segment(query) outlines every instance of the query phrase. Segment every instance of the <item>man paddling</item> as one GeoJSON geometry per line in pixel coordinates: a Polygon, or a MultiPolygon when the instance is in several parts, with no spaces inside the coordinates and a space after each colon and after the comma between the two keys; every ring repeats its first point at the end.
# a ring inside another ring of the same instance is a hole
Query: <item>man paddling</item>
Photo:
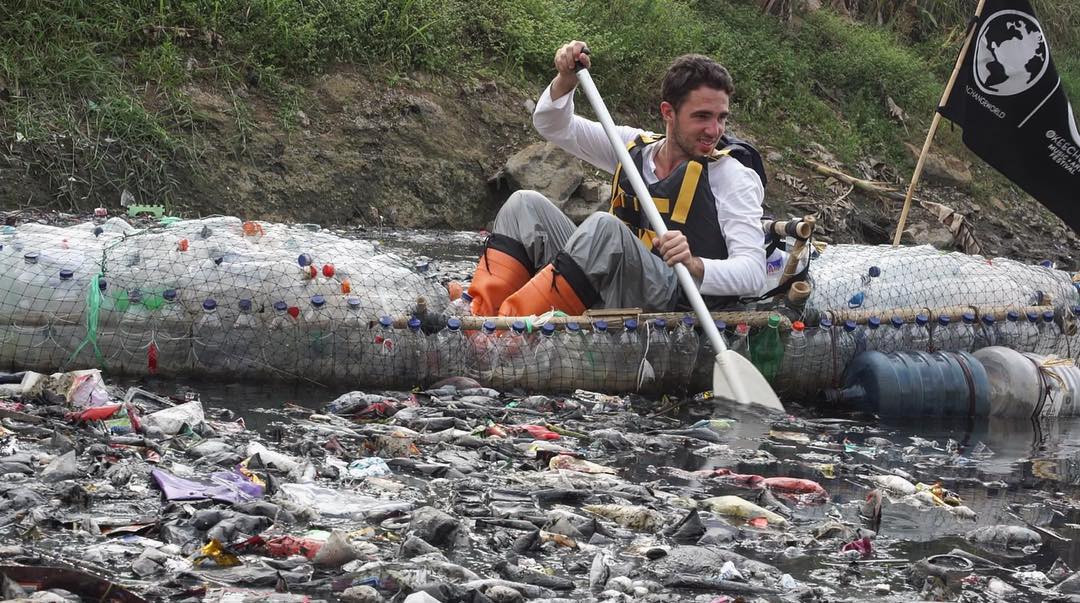
{"type": "Polygon", "coordinates": [[[765,262],[761,226],[764,175],[758,153],[746,143],[724,135],[734,86],[726,69],[704,55],[685,55],[672,62],[662,83],[660,111],[666,127],[664,136],[625,126],[618,128],[638,171],[642,175],[669,231],[657,238],[639,208],[633,192],[599,123],[575,115],[573,98],[577,83],[575,64],[590,65],[585,43],[573,40],[555,53],[557,74],[537,103],[532,122],[541,136],[597,168],[614,174],[611,213],[595,213],[577,227],[545,197],[536,191],[516,191],[500,209],[467,293],[451,306],[455,314],[527,316],[556,309],[575,316],[592,307],[621,308],[637,307],[647,311],[671,311],[683,305],[673,265],[685,263],[710,308],[722,307],[742,296],[757,294],[765,283],[765,262]]]}

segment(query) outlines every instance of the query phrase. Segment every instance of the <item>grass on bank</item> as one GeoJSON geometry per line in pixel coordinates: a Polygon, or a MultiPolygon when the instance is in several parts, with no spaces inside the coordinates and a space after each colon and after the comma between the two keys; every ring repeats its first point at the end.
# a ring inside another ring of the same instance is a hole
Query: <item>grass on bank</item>
{"type": "MultiPolygon", "coordinates": [[[[737,80],[736,119],[771,145],[800,149],[809,141],[822,142],[846,161],[872,155],[901,165],[911,162],[899,141],[920,139],[957,53],[968,3],[962,0],[920,0],[904,3],[881,0],[832,0],[831,5],[877,24],[869,25],[830,9],[788,20],[762,13],[755,0],[601,0],[586,3],[555,0],[261,0],[10,0],[0,5],[0,127],[6,142],[19,140],[56,181],[59,199],[83,209],[128,188],[142,200],[169,201],[178,194],[177,166],[196,167],[211,135],[186,92],[192,83],[217,86],[229,100],[236,133],[226,144],[241,158],[254,124],[246,92],[254,91],[278,107],[276,114],[286,128],[293,127],[302,102],[304,81],[338,63],[354,63],[383,73],[404,74],[418,70],[462,78],[490,77],[537,91],[551,78],[551,53],[563,42],[576,38],[589,41],[594,51],[594,76],[611,103],[626,113],[655,113],[659,77],[672,57],[685,52],[710,53],[728,66],[737,80]],[[906,126],[889,115],[885,99],[891,99],[911,116],[906,126]],[[886,8],[899,4],[916,9],[889,13],[886,8]]],[[[1068,0],[1045,0],[1035,3],[1050,31],[1067,90],[1080,94],[1080,59],[1074,56],[1077,10],[1068,0]]]]}

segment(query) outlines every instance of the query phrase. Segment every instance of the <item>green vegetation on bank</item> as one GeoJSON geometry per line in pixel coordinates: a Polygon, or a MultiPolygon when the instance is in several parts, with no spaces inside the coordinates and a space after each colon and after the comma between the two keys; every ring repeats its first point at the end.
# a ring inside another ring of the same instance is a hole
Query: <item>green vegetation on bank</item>
{"type": "MultiPolygon", "coordinates": [[[[381,74],[404,74],[418,70],[464,78],[489,77],[537,91],[549,79],[552,52],[561,42],[576,38],[589,41],[594,51],[595,74],[602,89],[623,112],[644,113],[655,107],[658,78],[671,58],[687,51],[713,55],[730,68],[737,80],[736,120],[773,145],[801,149],[806,141],[820,141],[846,160],[869,155],[908,162],[899,140],[919,140],[954,60],[973,1],[955,0],[833,0],[827,9],[792,17],[762,13],[758,2],[747,0],[492,0],[477,3],[466,0],[8,0],[0,5],[0,134],[6,143],[21,141],[55,180],[66,202],[77,207],[85,197],[129,187],[143,198],[168,199],[178,191],[177,165],[196,168],[212,134],[190,99],[190,83],[218,86],[229,100],[237,134],[225,142],[241,157],[253,122],[249,91],[268,99],[287,128],[303,102],[305,80],[340,63],[355,63],[381,74]],[[887,98],[909,114],[906,125],[889,114],[887,98]]],[[[1049,30],[1058,67],[1074,97],[1080,93],[1079,25],[1074,0],[1044,0],[1034,2],[1049,30]]]]}

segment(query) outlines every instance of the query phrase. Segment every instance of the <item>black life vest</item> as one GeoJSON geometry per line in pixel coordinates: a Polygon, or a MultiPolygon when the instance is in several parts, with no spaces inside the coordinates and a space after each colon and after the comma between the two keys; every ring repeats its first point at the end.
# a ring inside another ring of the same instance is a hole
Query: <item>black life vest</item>
{"type": "MultiPolygon", "coordinates": [[[[710,163],[728,155],[758,173],[764,186],[766,178],[760,154],[750,144],[733,137],[726,136],[721,139],[721,145],[708,156],[694,157],[679,165],[665,178],[646,186],[667,228],[681,231],[687,238],[691,253],[698,257],[727,260],[728,252],[726,242],[718,218],[715,199],[708,176],[710,163]]],[[[620,164],[616,168],[612,183],[612,196],[609,211],[628,225],[649,251],[659,254],[652,245],[656,236],[620,164]]],[[[647,146],[662,140],[664,136],[651,136],[642,134],[626,146],[639,174],[643,172],[644,151],[647,146]]],[[[732,304],[738,298],[709,296],[703,296],[710,309],[732,304]]]]}

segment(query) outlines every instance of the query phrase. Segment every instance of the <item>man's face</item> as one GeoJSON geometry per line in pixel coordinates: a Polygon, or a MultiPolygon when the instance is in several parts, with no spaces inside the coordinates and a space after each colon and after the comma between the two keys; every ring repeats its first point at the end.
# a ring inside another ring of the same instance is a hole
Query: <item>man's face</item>
{"type": "Polygon", "coordinates": [[[689,157],[708,155],[717,145],[721,136],[725,133],[727,119],[729,115],[729,96],[725,91],[704,86],[692,90],[677,109],[666,101],[661,103],[661,112],[667,127],[667,136],[671,142],[675,143],[680,151],[689,157]]]}

